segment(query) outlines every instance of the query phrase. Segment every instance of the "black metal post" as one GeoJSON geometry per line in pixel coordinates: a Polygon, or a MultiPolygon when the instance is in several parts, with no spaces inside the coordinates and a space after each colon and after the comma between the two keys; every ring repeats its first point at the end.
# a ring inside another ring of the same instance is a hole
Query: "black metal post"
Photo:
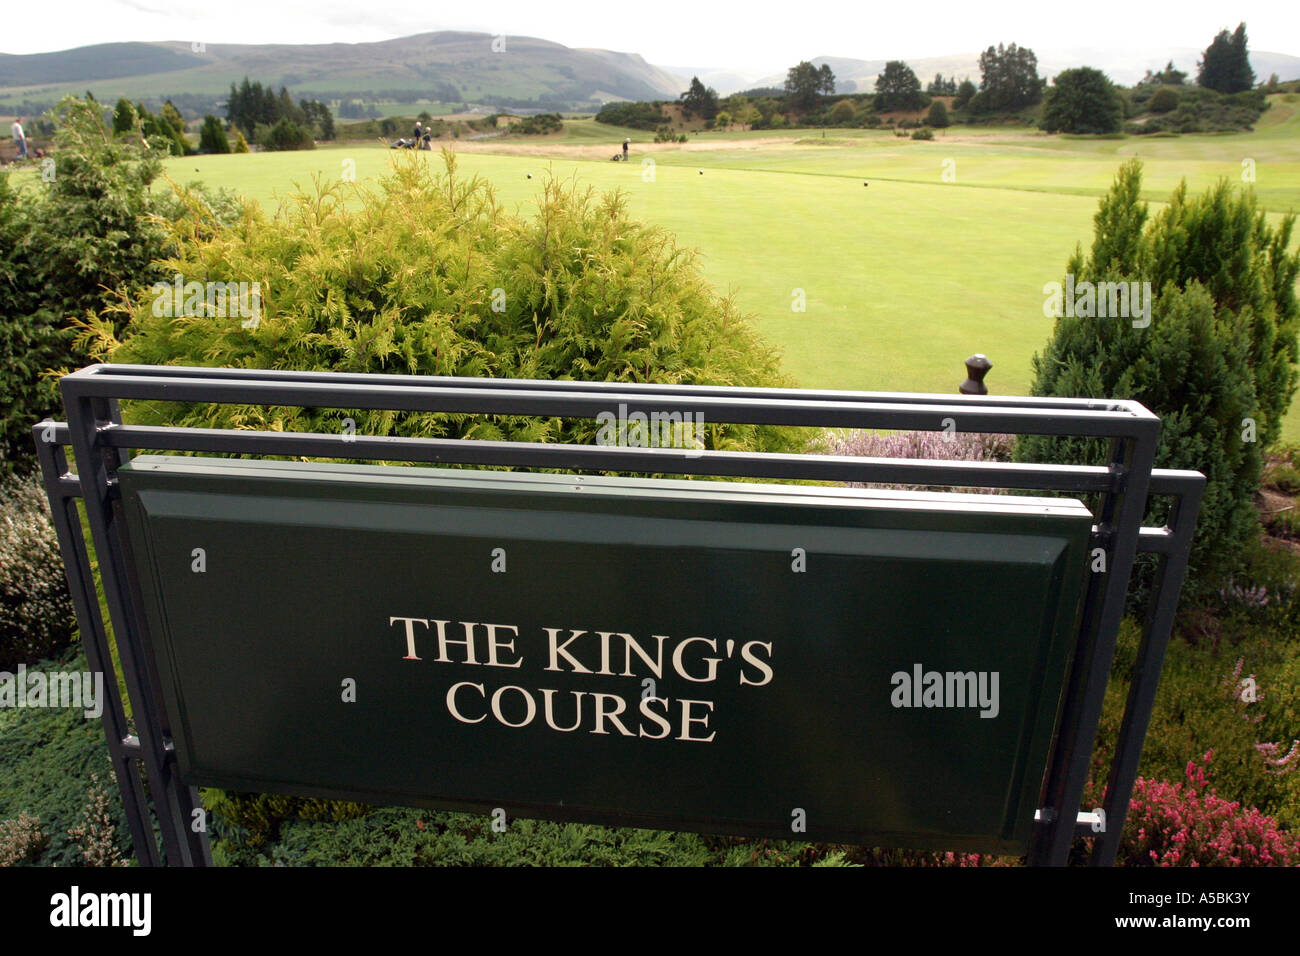
{"type": "Polygon", "coordinates": [[[1177,493],[1170,517],[1171,530],[1167,528],[1163,537],[1152,536],[1149,550],[1158,550],[1160,559],[1152,594],[1147,606],[1143,634],[1131,676],[1131,683],[1103,801],[1107,824],[1093,847],[1091,865],[1112,866],[1118,851],[1168,643],[1186,569],[1197,517],[1206,479],[1197,472],[1164,472],[1152,477],[1153,489],[1158,493],[1177,493]]]}
{"type": "Polygon", "coordinates": [[[131,602],[121,536],[113,503],[117,467],[126,461],[126,451],[103,446],[99,440],[100,433],[121,423],[120,411],[114,398],[80,396],[69,385],[70,375],[62,383],[71,441],[111,621],[123,670],[144,764],[161,833],[165,860],[172,865],[208,865],[211,861],[205,822],[193,813],[202,809],[195,790],[178,782],[169,746],[166,718],[158,689],[150,682],[147,655],[141,633],[141,617],[131,602]]]}
{"type": "Polygon", "coordinates": [[[82,531],[76,501],[80,494],[80,487],[71,488],[65,481],[69,474],[63,446],[69,440],[67,425],[43,422],[34,429],[38,457],[55,530],[65,559],[65,571],[71,597],[79,624],[83,649],[91,672],[103,675],[105,701],[101,718],[111,761],[136,855],[143,866],[156,866],[160,863],[147,800],[141,780],[137,761],[140,751],[137,739],[130,731],[119,689],[108,637],[95,590],[93,572],[82,531]]]}

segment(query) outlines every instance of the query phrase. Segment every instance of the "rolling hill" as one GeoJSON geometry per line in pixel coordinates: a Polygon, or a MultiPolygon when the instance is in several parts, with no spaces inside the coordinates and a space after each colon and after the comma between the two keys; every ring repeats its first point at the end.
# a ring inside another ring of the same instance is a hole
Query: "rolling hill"
{"type": "Polygon", "coordinates": [[[569,47],[533,37],[505,37],[504,49],[488,34],[445,31],[371,43],[308,45],[276,44],[210,44],[197,48],[186,42],[112,43],[49,53],[22,55],[0,54],[0,103],[54,102],[64,94],[90,90],[100,101],[191,95],[218,97],[246,75],[276,87],[286,85],[294,94],[321,97],[425,98],[479,104],[522,105],[534,100],[538,106],[571,107],[617,99],[675,98],[683,87],[679,80],[635,54],[569,47]]]}

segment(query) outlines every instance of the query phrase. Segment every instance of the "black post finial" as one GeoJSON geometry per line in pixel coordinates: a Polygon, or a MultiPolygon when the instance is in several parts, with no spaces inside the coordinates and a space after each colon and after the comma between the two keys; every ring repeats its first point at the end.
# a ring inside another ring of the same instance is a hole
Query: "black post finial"
{"type": "Polygon", "coordinates": [[[988,389],[983,380],[988,371],[993,367],[991,362],[983,353],[976,353],[965,361],[968,377],[959,387],[959,391],[963,394],[974,395],[988,395],[988,389]]]}

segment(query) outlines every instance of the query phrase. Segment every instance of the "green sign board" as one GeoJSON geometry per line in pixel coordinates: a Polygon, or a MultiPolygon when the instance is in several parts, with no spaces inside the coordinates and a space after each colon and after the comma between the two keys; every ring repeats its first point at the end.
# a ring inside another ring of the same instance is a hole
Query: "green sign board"
{"type": "Polygon", "coordinates": [[[855,490],[807,486],[564,476],[464,470],[141,456],[118,472],[136,577],[183,778],[190,784],[676,829],[869,844],[1020,853],[1028,840],[1078,625],[1092,517],[1076,500],[855,490]]]}

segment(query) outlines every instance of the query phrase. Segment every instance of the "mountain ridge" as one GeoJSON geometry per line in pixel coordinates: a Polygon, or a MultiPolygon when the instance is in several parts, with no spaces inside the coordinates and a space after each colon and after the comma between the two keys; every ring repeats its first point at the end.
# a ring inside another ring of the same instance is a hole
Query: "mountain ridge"
{"type": "MultiPolygon", "coordinates": [[[[586,47],[572,48],[540,38],[446,30],[379,41],[319,44],[194,44],[175,40],[114,42],[36,54],[0,54],[0,104],[52,103],[63,95],[89,89],[102,101],[192,97],[186,104],[215,110],[230,85],[247,77],[275,87],[286,86],[298,97],[414,101],[424,99],[455,103],[554,109],[589,108],[611,99],[675,99],[695,75],[724,95],[741,90],[784,85],[785,73],[726,67],[663,67],[648,62],[641,54],[586,47]]],[[[1039,74],[1049,78],[1067,67],[1088,65],[1103,70],[1117,83],[1132,85],[1148,70],[1160,70],[1169,60],[1192,76],[1202,51],[1190,48],[1157,48],[1141,53],[1085,48],[1040,51],[1039,74]]],[[[819,55],[810,62],[831,65],[839,93],[870,92],[886,61],[819,55]]],[[[978,52],[904,59],[926,85],[936,74],[979,82],[978,52]]],[[[1300,78],[1300,57],[1257,50],[1250,55],[1258,81],[1276,72],[1282,80],[1300,78]]]]}
{"type": "Polygon", "coordinates": [[[677,79],[634,53],[567,46],[540,38],[506,35],[504,42],[490,34],[461,31],[436,31],[393,39],[352,44],[192,44],[180,41],[137,41],[103,44],[39,54],[0,54],[0,99],[49,99],[88,88],[101,100],[188,94],[218,96],[246,76],[277,87],[286,85],[297,95],[335,94],[339,96],[408,93],[465,102],[519,102],[536,99],[538,105],[595,104],[610,97],[629,99],[675,98],[682,87],[677,79]]]}

